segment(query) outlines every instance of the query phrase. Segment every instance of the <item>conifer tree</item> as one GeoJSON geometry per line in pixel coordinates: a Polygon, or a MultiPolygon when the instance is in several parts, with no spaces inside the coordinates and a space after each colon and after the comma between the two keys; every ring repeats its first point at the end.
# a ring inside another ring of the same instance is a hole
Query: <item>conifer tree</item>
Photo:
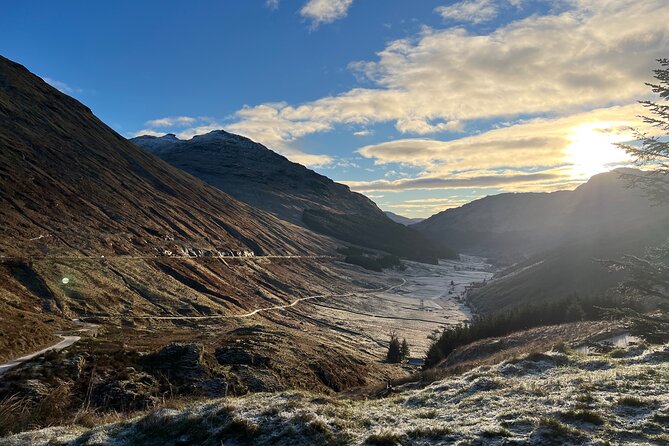
{"type": "Polygon", "coordinates": [[[401,360],[405,360],[409,358],[410,352],[409,346],[405,338],[404,338],[401,344],[400,351],[401,360]]]}
{"type": "Polygon", "coordinates": [[[402,359],[401,352],[401,346],[396,333],[393,331],[391,331],[390,336],[390,340],[387,355],[387,363],[400,363],[402,359]]]}

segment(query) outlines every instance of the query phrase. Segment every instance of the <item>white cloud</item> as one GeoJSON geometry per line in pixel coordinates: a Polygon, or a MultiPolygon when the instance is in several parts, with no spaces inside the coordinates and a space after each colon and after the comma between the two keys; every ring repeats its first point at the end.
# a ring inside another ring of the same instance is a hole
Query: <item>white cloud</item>
{"type": "Polygon", "coordinates": [[[232,133],[237,133],[259,142],[280,153],[295,162],[312,167],[328,165],[333,162],[332,157],[325,155],[309,154],[293,148],[286,143],[313,131],[313,127],[300,129],[298,125],[292,125],[285,129],[275,128],[268,131],[263,122],[262,116],[258,116],[258,121],[249,120],[231,125],[222,124],[211,118],[180,116],[182,117],[168,117],[151,120],[144,124],[148,127],[133,133],[133,137],[144,135],[162,136],[168,133],[173,133],[180,139],[187,140],[197,135],[205,134],[215,130],[223,129],[232,133]]]}
{"type": "Polygon", "coordinates": [[[81,93],[84,91],[80,88],[72,87],[64,82],[47,77],[41,78],[47,83],[53,87],[64,93],[69,95],[81,93]]]}
{"type": "Polygon", "coordinates": [[[402,163],[422,167],[431,172],[458,172],[477,169],[486,169],[503,167],[522,168],[537,166],[551,166],[569,164],[570,151],[576,138],[592,141],[597,140],[599,147],[604,143],[596,138],[601,135],[606,138],[610,149],[612,143],[633,138],[630,127],[638,127],[643,124],[636,116],[645,112],[640,104],[634,103],[626,106],[618,106],[590,111],[553,119],[537,118],[506,127],[497,128],[483,133],[447,141],[430,139],[403,139],[362,147],[356,151],[364,157],[374,159],[376,164],[402,163]]]}
{"type": "Polygon", "coordinates": [[[396,125],[397,130],[403,133],[411,133],[423,135],[427,134],[445,132],[443,131],[462,132],[464,129],[462,122],[456,120],[448,122],[441,122],[433,124],[424,119],[420,118],[407,117],[405,118],[398,119],[396,125]]]}
{"type": "Polygon", "coordinates": [[[458,21],[469,22],[476,24],[486,22],[495,18],[498,13],[498,5],[492,0],[465,0],[453,4],[449,6],[440,6],[434,10],[445,19],[458,21]]]}
{"type": "Polygon", "coordinates": [[[162,128],[178,126],[189,126],[195,124],[198,119],[193,117],[183,116],[179,116],[177,117],[167,117],[151,120],[146,122],[145,125],[152,128],[162,128]]]}
{"type": "Polygon", "coordinates": [[[307,19],[311,21],[313,27],[317,27],[322,24],[330,23],[340,19],[346,16],[349,9],[353,2],[353,0],[310,0],[300,9],[300,14],[307,19]]]}
{"type": "Polygon", "coordinates": [[[377,60],[352,63],[352,67],[373,82],[373,88],[358,88],[301,104],[269,103],[239,110],[235,127],[242,129],[251,128],[258,134],[268,135],[289,145],[305,134],[330,131],[338,124],[370,125],[392,121],[400,132],[419,135],[458,130],[469,120],[512,118],[523,115],[566,114],[616,104],[626,104],[645,95],[647,90],[643,83],[648,80],[656,58],[665,56],[669,43],[669,3],[663,0],[565,0],[566,9],[543,16],[534,15],[504,26],[484,35],[472,34],[461,28],[425,29],[416,37],[392,41],[379,53],[377,60]]]}
{"type": "Polygon", "coordinates": [[[366,129],[362,130],[356,131],[352,134],[355,136],[362,137],[369,136],[373,134],[373,131],[372,131],[368,129],[366,129]]]}
{"type": "Polygon", "coordinates": [[[364,157],[374,159],[376,164],[405,164],[421,167],[423,172],[416,177],[390,181],[383,179],[371,181],[346,182],[353,188],[360,191],[461,188],[502,188],[506,190],[553,190],[572,187],[580,181],[585,181],[593,174],[627,164],[629,160],[626,154],[613,144],[634,138],[631,127],[638,128],[644,125],[636,116],[644,112],[642,105],[634,104],[605,108],[554,119],[534,119],[506,127],[499,128],[475,135],[447,141],[428,139],[404,139],[366,146],[357,151],[364,157]]]}
{"type": "Polygon", "coordinates": [[[265,5],[268,8],[272,10],[277,10],[279,7],[279,0],[266,0],[265,5]]]}

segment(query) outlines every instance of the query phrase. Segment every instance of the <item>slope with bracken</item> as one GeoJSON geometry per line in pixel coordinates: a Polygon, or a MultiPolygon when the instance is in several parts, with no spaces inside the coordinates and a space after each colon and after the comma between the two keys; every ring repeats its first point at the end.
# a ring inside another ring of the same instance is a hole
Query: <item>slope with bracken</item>
{"type": "Polygon", "coordinates": [[[314,234],[240,202],[137,148],[97,119],[87,107],[53,88],[21,66],[3,58],[0,62],[0,175],[2,182],[0,193],[0,255],[23,257],[29,255],[57,255],[153,254],[187,245],[213,249],[220,247],[252,249],[258,253],[306,253],[323,252],[329,244],[314,234]]]}
{"type": "Polygon", "coordinates": [[[439,257],[455,257],[454,252],[438,243],[432,243],[416,232],[391,220],[369,199],[361,194],[352,192],[349,188],[288,159],[247,138],[220,130],[216,130],[204,135],[196,136],[189,140],[181,140],[171,133],[162,137],[142,136],[131,139],[134,143],[157,155],[174,166],[184,170],[242,201],[275,214],[281,218],[351,243],[382,250],[413,259],[434,262],[439,257]]]}
{"type": "MultiPolygon", "coordinates": [[[[142,333],[149,333],[155,348],[178,326],[181,341],[196,338],[214,348],[230,333],[249,324],[260,324],[262,330],[277,330],[304,348],[300,361],[312,376],[303,382],[321,382],[313,370],[321,370],[308,359],[328,360],[322,352],[308,353],[311,345],[324,345],[333,333],[313,323],[310,340],[302,336],[308,325],[294,310],[263,313],[254,319],[238,317],[256,309],[286,304],[308,295],[344,292],[349,285],[338,279],[346,275],[329,261],[308,256],[334,252],[334,245],[329,239],[244,204],[133,145],[96,118],[86,106],[54,89],[19,64],[0,58],[0,218],[4,224],[0,228],[0,360],[10,359],[55,342],[55,332],[82,328],[70,322],[72,318],[102,324],[100,342],[114,343],[121,336],[123,348],[131,349],[142,333]],[[259,257],[251,259],[190,256],[194,253],[210,253],[222,249],[253,250],[259,257]],[[304,255],[300,258],[269,258],[263,254],[304,255]],[[202,321],[187,318],[213,317],[202,321]]],[[[288,354],[273,363],[288,370],[296,365],[288,354]]],[[[349,348],[346,353],[362,365],[364,355],[349,348]]],[[[99,345],[94,343],[89,354],[96,356],[99,345]]]]}

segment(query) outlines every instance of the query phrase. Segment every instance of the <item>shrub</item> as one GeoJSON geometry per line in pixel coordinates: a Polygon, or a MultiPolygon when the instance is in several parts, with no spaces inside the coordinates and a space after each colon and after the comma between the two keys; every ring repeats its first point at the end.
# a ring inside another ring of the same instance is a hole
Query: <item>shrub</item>
{"type": "Polygon", "coordinates": [[[397,433],[389,431],[385,431],[369,435],[365,441],[365,444],[379,446],[390,446],[401,445],[403,441],[403,436],[397,433]]]}

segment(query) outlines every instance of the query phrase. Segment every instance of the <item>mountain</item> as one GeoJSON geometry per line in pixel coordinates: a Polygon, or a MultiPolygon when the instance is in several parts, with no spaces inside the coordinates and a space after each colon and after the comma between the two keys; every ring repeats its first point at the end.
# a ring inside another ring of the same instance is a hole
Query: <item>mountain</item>
{"type": "Polygon", "coordinates": [[[172,165],[189,173],[244,202],[273,213],[285,220],[301,225],[304,209],[318,209],[345,214],[366,213],[382,213],[375,204],[362,194],[352,192],[349,188],[286,158],[247,138],[220,130],[196,136],[189,140],[181,140],[171,133],[162,137],[142,136],[131,139],[133,143],[158,156],[172,165]]]}
{"type": "Polygon", "coordinates": [[[403,224],[403,225],[407,226],[409,225],[418,223],[424,220],[423,218],[411,218],[402,216],[389,211],[384,211],[385,215],[392,220],[397,223],[403,224]]]}
{"type": "Polygon", "coordinates": [[[652,206],[639,190],[628,188],[626,181],[619,175],[629,170],[619,170],[593,176],[589,181],[572,191],[561,191],[550,193],[510,193],[485,197],[462,206],[441,212],[411,227],[431,238],[444,242],[465,253],[513,262],[522,261],[538,253],[580,240],[602,238],[634,230],[641,231],[655,229],[664,234],[663,225],[669,217],[669,208],[652,206]]]}
{"type": "MultiPolygon", "coordinates": [[[[187,259],[196,255],[211,255],[220,250],[252,250],[257,254],[321,254],[335,251],[330,240],[240,202],[128,142],[95,117],[87,107],[44,82],[22,66],[0,56],[0,244],[0,360],[31,352],[55,339],[54,333],[71,324],[70,319],[93,314],[135,324],[127,318],[155,314],[231,312],[259,305],[270,297],[288,296],[307,283],[291,279],[291,268],[267,262],[253,273],[236,269],[234,264],[223,263],[216,258],[204,266],[187,259]],[[279,280],[292,281],[291,288],[279,280]],[[165,257],[166,251],[177,258],[165,257]]],[[[304,267],[295,263],[295,272],[304,267]]]]}
{"type": "Polygon", "coordinates": [[[494,311],[511,307],[519,303],[566,296],[573,293],[590,295],[603,292],[616,284],[622,276],[605,271],[594,259],[615,258],[627,253],[640,254],[648,247],[661,243],[669,237],[669,206],[653,206],[640,190],[629,188],[621,173],[643,174],[639,171],[624,169],[593,176],[589,181],[574,190],[549,193],[521,193],[490,196],[457,208],[443,211],[412,227],[429,237],[447,243],[465,253],[487,257],[500,263],[514,265],[498,274],[496,279],[485,286],[469,293],[473,304],[481,311],[494,311]]]}
{"type": "MultiPolygon", "coordinates": [[[[107,411],[107,395],[120,395],[119,405],[136,400],[124,391],[158,377],[170,392],[181,385],[183,395],[222,394],[298,387],[332,392],[405,373],[381,362],[379,351],[360,347],[360,336],[324,321],[307,299],[388,287],[387,282],[331,259],[337,245],[333,240],[241,202],[129,142],[94,116],[90,109],[52,87],[17,63],[0,57],[0,319],[0,374],[3,362],[52,346],[67,336],[74,343],[62,353],[76,355],[72,363],[88,369],[68,375],[69,383],[63,388],[61,378],[41,380],[37,394],[33,383],[21,381],[34,371],[31,361],[2,375],[0,382],[0,402],[18,394],[35,396],[31,405],[60,385],[72,398],[54,397],[72,409],[85,397],[80,389],[90,389],[97,399],[91,403],[107,411]],[[256,257],[230,256],[228,251],[255,251],[256,257]],[[141,358],[148,352],[155,352],[155,364],[145,364],[141,358]],[[182,380],[194,376],[200,387],[191,387],[182,380]],[[151,368],[154,378],[133,372],[151,368]],[[130,374],[140,381],[129,384],[130,374]],[[178,373],[169,367],[184,367],[178,373]],[[88,384],[77,381],[85,375],[88,384]]],[[[35,360],[48,362],[47,375],[72,369],[55,361],[54,353],[35,360]]]]}
{"type": "Polygon", "coordinates": [[[0,255],[23,257],[30,255],[62,255],[157,254],[168,250],[176,252],[188,247],[211,250],[224,249],[250,249],[258,254],[323,252],[327,242],[308,231],[244,204],[131,144],[95,117],[87,107],[58,91],[20,65],[0,57],[0,174],[2,185],[0,192],[0,255]]]}
{"type": "Polygon", "coordinates": [[[189,140],[181,140],[171,133],[162,137],[140,136],[131,141],[176,167],[190,173],[217,188],[253,206],[273,213],[283,219],[335,237],[347,242],[386,251],[415,260],[434,262],[440,257],[455,257],[454,252],[438,243],[432,243],[416,232],[390,220],[371,200],[361,194],[352,192],[349,188],[294,162],[247,138],[220,130],[216,130],[204,135],[196,136],[189,140]]]}

